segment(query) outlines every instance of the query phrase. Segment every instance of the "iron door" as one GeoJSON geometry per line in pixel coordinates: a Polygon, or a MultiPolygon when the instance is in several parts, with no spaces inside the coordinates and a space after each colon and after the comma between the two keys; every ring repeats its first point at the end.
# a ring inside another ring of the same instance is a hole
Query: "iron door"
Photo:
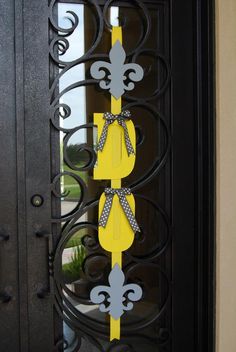
{"type": "Polygon", "coordinates": [[[213,0],[126,0],[2,0],[0,6],[0,45],[1,129],[0,148],[1,152],[0,275],[0,352],[21,352],[56,351],[75,352],[146,352],[213,351],[214,329],[214,132],[213,0]],[[96,140],[98,131],[93,121],[93,113],[103,113],[110,110],[109,92],[101,89],[89,71],[95,61],[109,61],[111,26],[122,26],[126,63],[137,63],[144,69],[144,77],[131,92],[127,91],[122,98],[122,107],[131,111],[136,133],[136,162],[133,172],[123,180],[123,186],[131,189],[136,201],[136,217],[141,229],[131,248],[123,252],[123,269],[126,283],[135,283],[143,289],[142,299],[134,304],[133,310],[124,313],[121,318],[121,339],[109,340],[109,315],[101,312],[91,301],[90,292],[96,285],[108,285],[111,256],[100,245],[98,239],[98,199],[109,181],[93,179],[93,171],[97,164],[96,140]]]}

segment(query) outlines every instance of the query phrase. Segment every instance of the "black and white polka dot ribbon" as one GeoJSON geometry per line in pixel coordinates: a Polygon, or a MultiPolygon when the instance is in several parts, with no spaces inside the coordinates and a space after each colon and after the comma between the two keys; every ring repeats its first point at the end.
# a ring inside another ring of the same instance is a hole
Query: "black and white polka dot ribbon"
{"type": "Polygon", "coordinates": [[[134,215],[126,198],[126,195],[131,195],[131,190],[128,188],[112,189],[114,188],[105,188],[105,192],[106,200],[99,221],[99,226],[106,227],[112,205],[114,195],[116,194],[118,197],[123,210],[128,220],[130,225],[134,232],[140,232],[140,229],[138,225],[134,215]]]}
{"type": "Polygon", "coordinates": [[[133,154],[135,154],[134,149],[131,143],[126,122],[126,120],[130,118],[131,117],[131,113],[127,110],[123,110],[120,114],[116,115],[115,115],[110,112],[108,112],[104,113],[103,117],[105,120],[105,122],[100,138],[96,149],[99,151],[102,151],[104,147],[107,138],[108,130],[109,125],[115,122],[116,120],[119,124],[119,125],[123,127],[124,131],[124,135],[126,147],[128,154],[128,155],[133,154]]]}

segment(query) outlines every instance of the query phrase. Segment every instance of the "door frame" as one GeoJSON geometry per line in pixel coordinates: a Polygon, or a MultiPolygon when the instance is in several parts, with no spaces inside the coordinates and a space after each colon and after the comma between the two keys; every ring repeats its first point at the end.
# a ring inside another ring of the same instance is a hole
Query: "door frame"
{"type": "Polygon", "coordinates": [[[196,239],[198,250],[198,262],[196,266],[196,275],[198,279],[198,285],[196,298],[198,307],[196,319],[198,328],[198,332],[196,344],[196,351],[215,351],[215,317],[216,273],[216,117],[215,84],[215,0],[196,0],[196,47],[197,53],[196,71],[197,85],[196,89],[197,99],[196,114],[197,116],[196,127],[198,131],[198,138],[196,142],[196,152],[198,156],[197,165],[196,183],[198,184],[197,205],[197,214],[202,214],[198,219],[197,226],[198,238],[196,239]]]}
{"type": "MultiPolygon", "coordinates": [[[[193,10],[194,38],[189,39],[194,41],[195,59],[195,127],[196,131],[195,144],[195,200],[196,198],[195,207],[195,240],[197,251],[195,254],[195,281],[196,283],[194,288],[196,309],[195,320],[194,324],[196,329],[194,351],[200,352],[202,351],[211,352],[215,351],[215,318],[216,286],[216,117],[215,84],[215,0],[195,0],[193,3],[193,10]]],[[[178,341],[178,337],[182,332],[181,326],[178,329],[178,319],[183,313],[180,305],[176,309],[174,316],[176,316],[176,329],[173,333],[173,339],[178,341]]],[[[178,1],[173,1],[174,13],[181,17],[183,15],[178,7],[178,1]]],[[[175,263],[178,271],[183,270],[183,264],[180,259],[175,263]]],[[[173,37],[173,47],[174,45],[174,39],[188,34],[181,31],[173,37]]],[[[182,243],[175,243],[180,249],[182,243]]],[[[173,49],[177,51],[181,49],[177,46],[173,49]]],[[[186,252],[182,249],[182,256],[186,252]]]]}
{"type": "Polygon", "coordinates": [[[202,218],[198,224],[199,232],[198,247],[200,258],[197,269],[198,273],[204,273],[199,279],[198,294],[198,320],[201,325],[199,330],[197,350],[202,351],[215,351],[215,312],[216,278],[216,117],[215,84],[215,0],[201,1],[197,0],[197,25],[198,31],[197,42],[197,46],[200,53],[197,65],[198,89],[198,97],[199,101],[198,110],[199,121],[198,128],[199,133],[198,148],[199,157],[198,162],[198,168],[199,172],[198,177],[199,188],[198,201],[198,213],[202,212],[202,218]],[[202,25],[203,33],[199,34],[202,25]],[[204,118],[208,115],[208,119],[204,118]]]}
{"type": "MultiPolygon", "coordinates": [[[[42,25],[36,15],[36,1],[12,0],[6,0],[2,6],[7,10],[4,21],[0,25],[5,56],[0,56],[0,67],[15,73],[15,78],[9,86],[8,96],[2,101],[4,120],[4,126],[0,140],[0,147],[2,151],[7,149],[7,161],[15,165],[11,178],[12,188],[16,198],[16,203],[11,198],[11,211],[10,215],[13,223],[17,224],[18,229],[1,227],[1,231],[9,231],[10,241],[1,243],[2,263],[12,268],[17,264],[18,291],[14,284],[15,276],[9,275],[0,279],[1,284],[11,288],[13,292],[5,292],[13,295],[20,294],[8,305],[2,305],[4,313],[8,313],[11,331],[16,330],[19,337],[14,339],[5,335],[5,330],[0,327],[0,336],[4,336],[3,345],[8,346],[13,351],[18,349],[25,352],[30,350],[30,344],[34,345],[43,338],[50,344],[53,334],[53,329],[47,329],[46,336],[38,319],[31,328],[28,323],[28,318],[31,313],[28,307],[29,292],[28,287],[29,283],[27,273],[29,269],[25,260],[27,253],[27,246],[32,239],[32,233],[26,234],[27,223],[25,213],[28,207],[28,215],[35,210],[29,202],[31,190],[26,194],[26,188],[24,181],[27,165],[25,165],[25,136],[26,130],[25,117],[35,113],[35,121],[40,125],[40,118],[41,112],[37,111],[37,99],[29,110],[30,100],[36,98],[29,95],[37,79],[38,72],[32,67],[28,71],[24,71],[24,60],[28,60],[24,51],[24,41],[34,41],[29,33],[24,32],[24,28],[31,28],[32,33],[42,25]],[[23,5],[29,13],[28,25],[25,27],[23,5]],[[18,248],[18,252],[15,258],[8,256],[9,251],[18,248]],[[3,137],[15,137],[16,141],[8,146],[9,139],[3,137]],[[15,62],[7,60],[15,55],[15,62]],[[13,110],[12,100],[15,96],[15,105],[13,110]],[[34,341],[29,341],[35,331],[34,341]],[[13,29],[6,33],[4,29],[13,29]],[[11,308],[14,314],[10,317],[11,308]],[[6,345],[11,341],[11,346],[6,345]],[[33,25],[29,26],[31,20],[33,25]],[[18,321],[18,330],[16,326],[18,321]]],[[[194,104],[195,108],[195,128],[197,132],[195,142],[195,183],[196,187],[195,198],[195,240],[197,251],[195,255],[195,296],[196,312],[194,322],[196,329],[196,334],[194,338],[194,351],[214,352],[215,346],[215,208],[215,80],[215,0],[193,0],[193,11],[194,39],[194,49],[196,54],[195,71],[194,76],[196,80],[194,104]]],[[[180,331],[177,324],[179,318],[183,313],[179,304],[172,313],[176,328],[172,333],[173,340],[178,346],[178,337],[180,331]]],[[[40,34],[45,38],[44,46],[48,45],[48,1],[41,1],[42,7],[40,13],[45,16],[45,32],[40,34]]],[[[46,303],[31,301],[33,307],[37,306],[38,311],[47,312],[48,319],[52,319],[51,314],[47,309],[52,303],[52,299],[46,296],[46,303]]],[[[187,34],[180,29],[172,38],[173,50],[179,51],[180,37],[187,34]]],[[[42,268],[46,287],[48,283],[46,275],[48,268],[43,257],[37,259],[37,264],[42,268]]],[[[179,18],[184,15],[180,12],[179,3],[184,4],[186,0],[172,1],[172,10],[179,18]]],[[[9,214],[4,202],[10,198],[5,192],[0,206],[3,210],[2,217],[8,218],[9,214]]],[[[47,240],[37,239],[42,252],[48,255],[48,245],[47,240]]],[[[175,262],[175,269],[181,273],[183,266],[180,256],[175,262]]],[[[45,164],[44,177],[48,175],[50,167],[50,160],[46,160],[45,164]]],[[[48,65],[47,58],[41,58],[36,62],[40,65],[48,65]]],[[[181,239],[175,239],[175,248],[181,248],[181,239]]],[[[4,92],[6,88],[6,81],[2,80],[0,84],[4,92]]],[[[41,89],[45,88],[48,83],[46,74],[44,85],[41,89]]],[[[45,193],[44,197],[47,202],[47,189],[39,193],[45,193]]],[[[177,286],[173,288],[181,293],[182,287],[177,286]]],[[[180,254],[184,255],[184,250],[180,250],[180,254]]],[[[33,270],[29,275],[33,279],[33,270]]],[[[30,262],[34,256],[32,251],[30,262]]],[[[44,136],[44,129],[40,133],[44,136]]],[[[44,212],[49,211],[46,206],[44,212]]],[[[181,61],[175,64],[181,65],[181,61]]]]}

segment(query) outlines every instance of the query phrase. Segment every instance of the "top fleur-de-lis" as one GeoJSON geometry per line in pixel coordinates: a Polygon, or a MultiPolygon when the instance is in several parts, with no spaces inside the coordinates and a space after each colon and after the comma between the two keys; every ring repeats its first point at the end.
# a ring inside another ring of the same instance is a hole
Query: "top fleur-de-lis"
{"type": "Polygon", "coordinates": [[[90,71],[92,77],[96,79],[100,80],[99,84],[102,89],[108,90],[117,100],[123,95],[125,91],[129,91],[134,89],[134,82],[137,82],[143,79],[144,72],[141,66],[137,64],[133,63],[125,64],[126,56],[124,49],[119,40],[117,40],[111,49],[109,53],[110,63],[103,61],[98,61],[92,64],[90,71]],[[111,74],[106,74],[108,70],[111,74]]]}
{"type": "Polygon", "coordinates": [[[118,264],[115,264],[108,278],[110,286],[98,286],[92,289],[90,296],[92,303],[99,304],[99,308],[101,312],[108,312],[116,320],[120,318],[123,315],[124,311],[132,310],[133,306],[132,302],[140,300],[142,296],[142,290],[140,286],[136,284],[128,284],[124,285],[125,277],[123,272],[118,264]]]}

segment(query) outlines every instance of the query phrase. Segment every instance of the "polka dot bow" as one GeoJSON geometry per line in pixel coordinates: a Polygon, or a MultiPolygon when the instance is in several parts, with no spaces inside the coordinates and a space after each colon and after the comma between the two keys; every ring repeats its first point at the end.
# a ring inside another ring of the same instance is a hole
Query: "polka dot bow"
{"type": "Polygon", "coordinates": [[[112,205],[112,203],[114,195],[117,195],[119,199],[120,203],[125,214],[134,233],[139,232],[140,232],[140,229],[128,202],[126,198],[126,195],[131,195],[131,190],[128,188],[112,189],[114,188],[105,188],[105,192],[106,200],[99,221],[99,226],[106,227],[112,205]]]}
{"type": "Polygon", "coordinates": [[[107,138],[109,125],[113,123],[117,120],[117,121],[121,127],[122,126],[124,130],[124,134],[126,147],[128,154],[128,155],[133,154],[135,154],[134,149],[131,143],[126,123],[126,119],[130,119],[131,115],[130,111],[126,110],[123,110],[119,115],[115,115],[110,112],[108,112],[104,113],[103,117],[105,120],[105,122],[100,138],[96,149],[99,151],[102,151],[104,147],[107,138]]]}

